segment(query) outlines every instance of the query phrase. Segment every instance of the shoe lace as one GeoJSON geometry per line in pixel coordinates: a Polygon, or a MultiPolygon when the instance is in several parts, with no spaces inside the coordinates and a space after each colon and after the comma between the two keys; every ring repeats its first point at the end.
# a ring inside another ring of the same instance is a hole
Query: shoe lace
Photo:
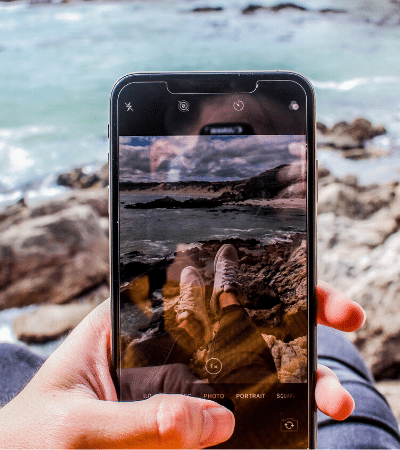
{"type": "Polygon", "coordinates": [[[227,260],[223,262],[223,267],[221,277],[221,283],[223,287],[226,285],[233,285],[237,287],[240,285],[240,284],[237,277],[237,266],[236,262],[235,262],[227,260]]]}
{"type": "Polygon", "coordinates": [[[195,292],[194,292],[197,287],[198,290],[198,287],[193,284],[187,284],[182,286],[181,285],[179,300],[177,307],[178,306],[179,310],[192,310],[193,308],[193,303],[195,296],[195,292]]]}

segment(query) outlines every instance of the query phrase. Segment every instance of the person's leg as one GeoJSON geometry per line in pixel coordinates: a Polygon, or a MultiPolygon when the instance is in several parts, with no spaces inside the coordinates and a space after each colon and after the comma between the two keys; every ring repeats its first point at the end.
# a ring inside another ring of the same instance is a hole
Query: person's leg
{"type": "Polygon", "coordinates": [[[223,368],[220,372],[209,376],[209,381],[213,383],[236,383],[271,384],[277,382],[277,372],[271,352],[258,330],[240,303],[241,288],[238,278],[238,256],[235,248],[229,244],[224,244],[219,248],[214,261],[214,285],[210,303],[210,310],[214,316],[219,316],[219,325],[218,330],[210,344],[209,359],[215,358],[223,368]]]}
{"type": "Polygon", "coordinates": [[[123,354],[123,367],[120,372],[120,382],[121,396],[124,401],[141,400],[157,393],[168,393],[181,394],[214,399],[216,393],[211,386],[200,380],[191,372],[189,366],[192,356],[198,349],[207,344],[211,338],[211,328],[205,304],[205,287],[201,276],[196,268],[189,266],[181,272],[180,287],[180,296],[175,308],[178,325],[168,331],[141,341],[133,341],[123,354]]]}
{"type": "Polygon", "coordinates": [[[337,375],[342,384],[351,394],[355,401],[355,409],[348,419],[342,422],[338,422],[318,411],[318,448],[358,449],[356,448],[384,449],[388,448],[395,449],[400,448],[400,439],[398,426],[395,418],[386,400],[375,388],[373,377],[355,346],[348,341],[343,333],[334,329],[318,325],[318,362],[332,369],[337,375]]]}
{"type": "Polygon", "coordinates": [[[180,281],[180,297],[175,307],[177,326],[161,334],[140,341],[136,340],[129,344],[122,357],[124,368],[132,368],[158,366],[169,364],[185,364],[189,365],[191,357],[201,347],[209,343],[212,335],[211,328],[205,303],[205,287],[201,275],[197,269],[191,266],[187,266],[182,270],[180,281]]]}
{"type": "Polygon", "coordinates": [[[23,346],[9,343],[0,343],[0,408],[12,400],[28,383],[44,362],[46,358],[39,356],[23,346]]]}
{"type": "Polygon", "coordinates": [[[271,352],[263,338],[245,310],[238,302],[235,294],[223,292],[219,297],[221,316],[218,330],[210,344],[209,358],[215,358],[219,360],[223,369],[218,373],[214,375],[210,374],[209,381],[215,383],[252,383],[256,384],[261,382],[270,384],[276,382],[276,376],[277,372],[271,352]]]}

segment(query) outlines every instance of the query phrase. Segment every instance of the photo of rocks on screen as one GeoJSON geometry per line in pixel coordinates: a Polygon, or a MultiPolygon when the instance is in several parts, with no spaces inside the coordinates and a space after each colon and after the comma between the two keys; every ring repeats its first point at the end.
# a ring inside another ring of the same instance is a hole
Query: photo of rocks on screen
{"type": "Polygon", "coordinates": [[[235,265],[237,286],[232,291],[235,299],[247,313],[275,368],[280,383],[307,383],[307,304],[306,225],[306,148],[305,135],[241,136],[120,137],[119,153],[120,205],[120,272],[121,294],[120,300],[121,368],[169,364],[168,355],[159,354],[153,362],[153,351],[138,354],[135,348],[157,341],[157,337],[174,336],[184,320],[198,319],[192,331],[202,333],[188,357],[190,371],[202,380],[210,380],[210,373],[219,371],[217,366],[206,367],[215,352],[215,338],[218,334],[221,318],[212,311],[211,301],[215,279],[215,259],[221,247],[238,257],[231,264],[235,265]],[[182,273],[186,267],[185,283],[195,278],[194,295],[206,306],[197,308],[199,312],[184,314],[178,305],[190,290],[182,286],[182,273]]]}

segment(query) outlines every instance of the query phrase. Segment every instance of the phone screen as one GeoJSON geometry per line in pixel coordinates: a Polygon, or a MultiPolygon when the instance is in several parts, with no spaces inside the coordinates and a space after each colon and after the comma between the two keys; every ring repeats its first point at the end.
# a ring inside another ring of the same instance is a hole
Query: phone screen
{"type": "Polygon", "coordinates": [[[313,444],[310,435],[310,390],[311,376],[310,323],[313,319],[311,302],[313,241],[313,181],[310,176],[314,155],[311,151],[306,91],[296,82],[259,79],[251,92],[176,93],[170,90],[167,82],[130,82],[120,91],[116,108],[117,116],[112,161],[114,172],[112,200],[114,217],[118,217],[117,231],[113,228],[114,293],[115,359],[121,401],[140,401],[158,393],[177,393],[210,399],[229,407],[235,414],[236,424],[233,436],[217,448],[308,448],[313,444]]]}

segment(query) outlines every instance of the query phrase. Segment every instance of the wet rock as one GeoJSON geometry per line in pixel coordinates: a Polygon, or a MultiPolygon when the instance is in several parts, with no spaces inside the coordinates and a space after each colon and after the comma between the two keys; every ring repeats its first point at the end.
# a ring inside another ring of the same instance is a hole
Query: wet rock
{"type": "Polygon", "coordinates": [[[13,226],[21,223],[27,220],[44,216],[55,214],[75,205],[88,205],[102,218],[108,218],[108,190],[103,188],[94,190],[75,190],[54,200],[44,202],[32,207],[27,206],[24,200],[20,200],[16,205],[11,205],[0,212],[0,231],[2,232],[13,226]]]}
{"type": "Polygon", "coordinates": [[[274,12],[278,12],[282,10],[288,9],[293,10],[304,11],[308,11],[308,8],[289,2],[285,2],[287,3],[280,3],[276,5],[269,7],[268,9],[274,12]]]}
{"type": "Polygon", "coordinates": [[[108,164],[106,164],[97,171],[93,173],[85,173],[82,168],[76,168],[69,172],[65,173],[59,175],[57,179],[57,184],[75,189],[83,189],[105,187],[108,185],[108,164]]]}
{"type": "Polygon", "coordinates": [[[327,175],[325,179],[320,177],[319,190],[318,213],[323,213],[333,211],[337,214],[357,219],[367,219],[382,208],[390,208],[394,210],[400,205],[400,189],[398,181],[381,185],[374,185],[364,186],[358,185],[357,178],[351,175],[341,179],[334,178],[327,175]]]}
{"type": "Polygon", "coordinates": [[[319,12],[322,14],[340,14],[347,13],[347,11],[343,9],[331,8],[324,8],[319,10],[319,12]]]}
{"type": "Polygon", "coordinates": [[[192,9],[192,12],[199,13],[220,12],[224,10],[223,9],[222,7],[197,7],[192,9]]]}
{"type": "Polygon", "coordinates": [[[380,156],[385,153],[378,149],[370,148],[366,148],[365,143],[375,137],[386,133],[386,129],[382,125],[374,126],[369,120],[362,118],[356,118],[350,123],[342,121],[335,124],[330,129],[321,123],[317,123],[317,144],[319,148],[328,148],[340,151],[343,156],[350,159],[362,159],[376,156],[380,156]]]}
{"type": "Polygon", "coordinates": [[[0,301],[0,309],[45,302],[62,303],[72,299],[86,290],[108,279],[108,240],[99,222],[99,215],[89,205],[74,205],[53,214],[28,219],[2,230],[0,237],[0,278],[1,282],[0,301]]]}
{"type": "Polygon", "coordinates": [[[256,11],[261,10],[265,10],[266,8],[266,7],[259,5],[253,4],[249,4],[246,8],[242,9],[242,13],[245,14],[250,14],[256,11]]]}
{"type": "Polygon", "coordinates": [[[29,343],[42,343],[59,338],[68,333],[80,323],[82,319],[109,296],[109,291],[108,286],[103,285],[93,291],[85,297],[71,303],[64,305],[41,305],[33,312],[16,318],[13,324],[14,332],[17,338],[21,341],[29,343]]]}
{"type": "Polygon", "coordinates": [[[278,340],[275,336],[263,334],[263,337],[271,351],[276,366],[278,371],[278,375],[280,383],[299,383],[307,381],[307,337],[303,336],[287,343],[278,340]]]}
{"type": "Polygon", "coordinates": [[[155,208],[178,209],[207,208],[211,208],[223,205],[223,201],[217,199],[199,198],[191,199],[183,201],[179,201],[171,197],[167,196],[160,199],[158,199],[145,203],[140,202],[133,204],[126,204],[124,207],[128,209],[151,209],[155,208]]]}

